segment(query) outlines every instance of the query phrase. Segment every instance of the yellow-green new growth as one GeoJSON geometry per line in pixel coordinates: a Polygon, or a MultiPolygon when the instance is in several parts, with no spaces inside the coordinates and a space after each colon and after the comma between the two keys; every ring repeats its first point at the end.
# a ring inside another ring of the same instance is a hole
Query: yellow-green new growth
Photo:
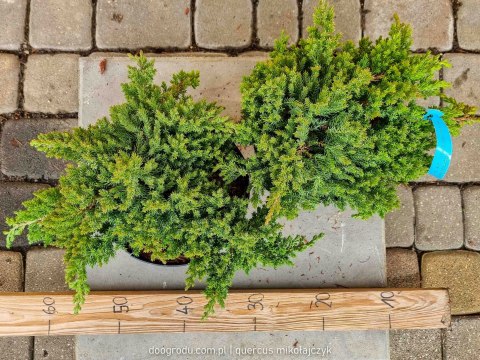
{"type": "Polygon", "coordinates": [[[248,193],[237,184],[246,181],[245,163],[234,143],[236,124],[220,115],[222,108],[205,101],[194,101],[186,92],[188,88],[198,86],[199,76],[197,72],[180,72],[174,75],[169,85],[163,83],[159,86],[153,83],[155,70],[153,62],[140,55],[137,59],[137,67],[129,67],[129,82],[122,85],[125,103],[111,107],[109,119],[104,118],[87,128],[78,128],[71,132],[56,132],[40,135],[31,145],[50,156],[70,161],[57,187],[36,191],[34,199],[24,202],[25,209],[17,211],[15,217],[7,220],[10,229],[7,233],[8,245],[26,229],[29,243],[41,243],[65,249],[66,281],[75,292],[75,311],[79,311],[89,291],[85,267],[105,264],[120,249],[130,248],[137,255],[141,252],[151,253],[151,259],[165,261],[185,256],[190,259],[187,272],[186,288],[193,287],[196,280],[205,280],[207,285],[205,291],[208,301],[205,310],[205,317],[213,312],[215,304],[223,305],[234,275],[239,270],[248,271],[260,264],[274,267],[289,263],[294,254],[309,246],[301,236],[282,236],[280,225],[275,221],[268,225],[264,223],[266,208],[260,209],[247,219],[248,193]]]}
{"type": "Polygon", "coordinates": [[[351,41],[341,42],[340,35],[335,33],[333,8],[321,0],[314,14],[314,25],[308,28],[308,36],[295,45],[289,47],[287,36],[281,36],[268,60],[258,64],[250,75],[242,83],[242,109],[244,118],[238,140],[241,145],[255,145],[256,155],[248,160],[247,165],[254,202],[260,203],[260,198],[268,191],[267,203],[269,210],[267,220],[283,215],[293,219],[301,209],[312,209],[321,204],[332,204],[342,209],[348,206],[356,210],[361,218],[366,218],[374,214],[384,215],[399,204],[395,191],[398,184],[415,180],[426,173],[432,159],[429,152],[435,145],[435,136],[432,124],[424,119],[425,109],[418,104],[418,100],[433,97],[442,97],[444,118],[453,135],[457,135],[459,130],[475,109],[446,96],[442,92],[449,84],[434,75],[449,64],[438,55],[411,53],[411,30],[396,17],[388,37],[378,39],[375,43],[364,37],[356,47],[351,41]]]}

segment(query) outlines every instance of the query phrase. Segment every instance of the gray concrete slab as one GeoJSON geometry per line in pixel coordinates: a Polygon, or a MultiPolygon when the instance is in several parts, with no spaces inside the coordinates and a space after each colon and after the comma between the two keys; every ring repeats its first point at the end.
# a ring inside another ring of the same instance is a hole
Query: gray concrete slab
{"type": "Polygon", "coordinates": [[[206,360],[211,359],[240,359],[259,360],[270,359],[274,360],[295,359],[324,359],[347,360],[357,359],[368,360],[383,360],[388,359],[389,344],[384,331],[329,332],[325,333],[311,332],[237,333],[196,333],[176,334],[172,333],[160,334],[128,335],[78,336],[76,353],[77,359],[86,360],[156,360],[161,358],[189,360],[196,359],[206,360]],[[301,352],[311,350],[311,356],[301,352]],[[193,355],[192,352],[201,352],[193,355]]]}
{"type": "MultiPolygon", "coordinates": [[[[230,116],[236,120],[240,120],[240,83],[243,77],[249,73],[257,62],[263,59],[263,57],[235,57],[211,56],[205,57],[201,56],[195,57],[190,56],[174,57],[155,57],[157,73],[155,80],[158,82],[170,80],[173,73],[183,70],[187,71],[196,70],[200,71],[200,87],[189,92],[196,98],[204,98],[210,101],[214,101],[225,108],[224,114],[230,116]]],[[[104,58],[100,57],[80,58],[79,125],[84,126],[94,123],[101,117],[108,115],[110,106],[121,103],[124,98],[119,84],[127,81],[127,65],[135,64],[131,59],[124,57],[107,58],[105,71],[101,75],[99,64],[104,58]]]]}
{"type": "MultiPolygon", "coordinates": [[[[357,332],[286,332],[264,333],[157,334],[105,336],[78,336],[76,347],[77,360],[126,359],[130,360],[159,358],[162,351],[173,351],[172,347],[183,348],[187,351],[201,349],[225,347],[225,355],[209,355],[204,353],[193,355],[172,353],[169,357],[173,359],[245,358],[254,359],[305,359],[310,357],[299,350],[314,347],[324,350],[323,358],[346,359],[389,359],[388,333],[384,331],[357,332]],[[259,349],[256,354],[235,354],[253,348],[259,349]],[[272,352],[266,354],[260,351],[272,352]]],[[[233,288],[264,287],[290,287],[303,288],[343,286],[350,287],[373,287],[386,285],[384,227],[384,221],[377,217],[364,221],[351,218],[351,211],[342,212],[332,207],[320,207],[314,211],[302,213],[296,220],[287,222],[284,231],[289,234],[303,234],[310,237],[319,232],[327,234],[315,246],[296,257],[294,267],[283,266],[276,270],[269,268],[258,268],[247,276],[241,272],[237,273],[233,284],[233,288]]],[[[243,75],[247,74],[260,58],[254,57],[224,58],[207,57],[203,58],[156,58],[157,80],[167,80],[174,71],[196,69],[201,73],[201,88],[193,92],[193,96],[216,100],[226,108],[226,113],[238,119],[240,114],[240,99],[239,84],[243,75]]],[[[165,267],[142,262],[122,251],[105,266],[88,269],[89,282],[93,290],[112,290],[183,289],[186,267],[165,267]]],[[[108,114],[109,106],[121,102],[123,98],[119,88],[120,83],[126,81],[126,65],[132,61],[124,58],[107,58],[107,69],[102,76],[98,68],[99,59],[89,58],[80,60],[80,125],[85,126],[108,114]]]]}
{"type": "MultiPolygon", "coordinates": [[[[386,284],[385,263],[385,250],[383,236],[383,220],[377,217],[364,221],[351,218],[351,211],[341,212],[332,207],[320,207],[314,211],[301,213],[297,219],[287,222],[284,230],[285,234],[301,234],[310,238],[317,233],[322,232],[326,235],[307,251],[298,254],[294,261],[294,267],[283,266],[276,269],[270,268],[259,268],[252,270],[248,276],[243,271],[236,274],[233,285],[234,288],[247,288],[254,287],[273,288],[286,287],[303,288],[326,287],[357,287],[382,286],[386,284]]],[[[105,265],[88,270],[89,285],[96,290],[144,290],[167,289],[183,289],[187,266],[176,267],[156,265],[136,259],[124,251],[120,251],[115,258],[105,265]]],[[[198,283],[196,288],[202,289],[204,284],[198,283]]]]}

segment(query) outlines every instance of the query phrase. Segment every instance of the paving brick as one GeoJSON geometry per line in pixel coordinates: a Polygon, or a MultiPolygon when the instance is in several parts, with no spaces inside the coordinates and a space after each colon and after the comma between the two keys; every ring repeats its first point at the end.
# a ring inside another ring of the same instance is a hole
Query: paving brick
{"type": "MultiPolygon", "coordinates": [[[[65,276],[63,258],[64,250],[55,248],[34,247],[27,252],[26,262],[25,285],[25,291],[39,292],[42,291],[65,291],[69,288],[65,283],[65,276]]],[[[71,360],[75,360],[75,338],[72,336],[52,336],[48,337],[35,337],[34,348],[34,359],[71,360]]]]}
{"type": "Polygon", "coordinates": [[[65,291],[69,289],[65,282],[65,276],[63,258],[65,250],[51,247],[34,247],[28,250],[26,258],[25,287],[25,292],[56,291],[65,291]]]}
{"type": "Polygon", "coordinates": [[[38,49],[73,50],[86,50],[90,49],[92,45],[91,32],[92,2],[89,0],[32,0],[30,7],[30,18],[29,31],[30,43],[33,48],[38,49]]]}
{"type": "Polygon", "coordinates": [[[270,48],[274,45],[274,41],[278,38],[282,31],[289,36],[290,43],[296,43],[298,39],[298,7],[297,0],[288,0],[279,2],[275,0],[260,0],[257,9],[257,34],[260,46],[270,48]]]}
{"type": "Polygon", "coordinates": [[[475,124],[473,125],[467,125],[463,127],[459,136],[453,139],[453,151],[451,164],[448,172],[445,178],[445,181],[456,182],[467,182],[480,181],[480,163],[478,160],[478,154],[480,154],[480,141],[477,140],[480,138],[480,124],[475,124]]]}
{"type": "Polygon", "coordinates": [[[470,249],[475,250],[480,250],[480,186],[472,186],[463,190],[464,219],[465,239],[465,246],[470,249]]]}
{"type": "Polygon", "coordinates": [[[420,274],[417,254],[414,250],[404,249],[400,249],[387,249],[386,257],[387,263],[387,286],[391,287],[404,288],[412,287],[416,288],[420,287],[420,274]]]}
{"type": "Polygon", "coordinates": [[[449,88],[445,89],[446,94],[455,98],[458,100],[477,107],[477,114],[480,114],[480,93],[478,90],[480,86],[480,55],[474,54],[467,54],[451,53],[444,56],[452,65],[452,67],[444,69],[444,79],[453,85],[449,88]]]}
{"type": "Polygon", "coordinates": [[[399,208],[389,213],[385,217],[385,231],[386,247],[409,247],[413,245],[414,241],[414,220],[415,216],[413,196],[411,188],[407,186],[401,185],[397,189],[397,193],[401,204],[399,208]]]}
{"type": "Polygon", "coordinates": [[[253,10],[251,0],[225,0],[221,1],[215,0],[197,0],[194,25],[197,44],[202,47],[214,49],[227,47],[240,48],[249,46],[251,42],[252,26],[252,14],[253,10]]]}
{"type": "MultiPolygon", "coordinates": [[[[99,48],[123,48],[136,49],[146,47],[166,47],[187,48],[191,43],[191,29],[190,0],[115,0],[99,0],[97,4],[96,29],[96,43],[99,48]]],[[[214,22],[214,18],[208,20],[214,22]]]]}
{"type": "Polygon", "coordinates": [[[21,292],[23,289],[23,258],[21,252],[7,251],[0,251],[0,292],[21,292]]]}
{"type": "Polygon", "coordinates": [[[459,188],[455,186],[423,186],[415,190],[414,197],[416,212],[416,234],[415,245],[417,249],[426,251],[435,250],[458,249],[463,245],[463,219],[461,203],[461,196],[459,188]]]}
{"type": "Polygon", "coordinates": [[[478,360],[480,351],[480,316],[470,316],[468,317],[457,317],[452,319],[452,325],[450,329],[445,330],[444,349],[444,360],[478,360]]]}
{"type": "MultiPolygon", "coordinates": [[[[10,251],[0,251],[0,292],[19,292],[23,291],[23,261],[21,253],[10,251]]],[[[32,342],[33,338],[29,337],[0,337],[0,359],[5,360],[29,360],[32,347],[32,342]]]]}
{"type": "Polygon", "coordinates": [[[32,349],[33,341],[33,337],[0,337],[0,360],[29,360],[32,349]]]}
{"type": "Polygon", "coordinates": [[[442,349],[441,330],[437,329],[429,329],[425,330],[394,330],[390,331],[390,360],[442,360],[442,349]]]}
{"type": "Polygon", "coordinates": [[[44,153],[38,151],[30,145],[30,141],[35,138],[40,134],[55,131],[61,131],[71,129],[76,126],[77,120],[73,119],[64,120],[58,119],[26,119],[22,120],[10,120],[5,123],[3,129],[1,136],[0,151],[0,160],[2,173],[8,176],[25,177],[32,179],[58,179],[64,169],[65,163],[64,161],[52,158],[47,158],[44,153]]]}
{"type": "MultiPolygon", "coordinates": [[[[19,210],[22,202],[33,197],[32,193],[37,190],[48,187],[48,185],[19,182],[0,182],[0,247],[5,249],[5,235],[3,235],[3,231],[9,229],[5,223],[5,218],[13,216],[14,211],[19,210]]],[[[28,246],[25,234],[18,237],[14,243],[13,248],[28,246]]]]}
{"type": "Polygon", "coordinates": [[[26,13],[27,0],[4,0],[0,2],[0,50],[19,50],[24,40],[24,33],[26,13]]]}
{"type": "Polygon", "coordinates": [[[476,252],[461,250],[455,251],[442,251],[425,253],[422,258],[421,270],[422,278],[422,287],[427,288],[449,288],[452,315],[458,315],[471,314],[480,312],[480,283],[477,278],[480,273],[480,254],[476,252]]]}
{"type": "Polygon", "coordinates": [[[74,112],[78,111],[78,62],[79,56],[74,54],[58,54],[56,55],[34,55],[30,56],[26,65],[24,85],[24,104],[25,110],[35,112],[55,113],[64,112],[74,112]]]}
{"type": "MultiPolygon", "coordinates": [[[[332,0],[328,2],[333,5],[335,12],[335,27],[337,31],[343,34],[345,40],[351,40],[355,42],[359,41],[361,37],[361,24],[360,1],[354,0],[332,0]]],[[[307,27],[313,25],[313,16],[314,10],[318,3],[318,0],[303,0],[302,12],[303,12],[302,32],[304,38],[307,34],[307,27]]]]}
{"type": "Polygon", "coordinates": [[[480,50],[480,38],[478,35],[480,32],[480,19],[479,14],[480,0],[461,0],[457,15],[457,33],[459,45],[461,48],[471,50],[480,50]]]}
{"type": "Polygon", "coordinates": [[[17,108],[18,88],[20,65],[17,56],[9,54],[0,54],[0,82],[1,86],[0,97],[0,113],[6,113],[15,111],[17,108]]]}
{"type": "Polygon", "coordinates": [[[35,337],[34,344],[34,360],[75,360],[75,336],[43,336],[41,337],[35,337]]]}
{"type": "MultiPolygon", "coordinates": [[[[460,135],[453,138],[453,152],[450,166],[446,175],[443,181],[448,182],[476,182],[480,181],[480,163],[478,160],[478,155],[480,152],[480,143],[478,140],[480,137],[480,124],[473,124],[462,127],[460,135]]],[[[427,182],[438,181],[437,179],[429,175],[425,175],[415,181],[420,182],[427,182]]]]}
{"type": "Polygon", "coordinates": [[[388,35],[389,30],[393,21],[393,16],[395,13],[399,15],[401,21],[411,25],[413,32],[413,42],[412,49],[419,49],[436,48],[441,51],[450,50],[453,44],[454,22],[451,0],[425,0],[421,1],[415,0],[391,1],[377,0],[365,0],[365,8],[367,11],[365,21],[365,35],[373,39],[388,35]]]}

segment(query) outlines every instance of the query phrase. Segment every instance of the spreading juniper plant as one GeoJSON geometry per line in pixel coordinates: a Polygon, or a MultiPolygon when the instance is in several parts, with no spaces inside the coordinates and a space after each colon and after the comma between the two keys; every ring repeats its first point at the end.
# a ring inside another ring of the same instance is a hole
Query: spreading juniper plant
{"type": "Polygon", "coordinates": [[[438,55],[410,53],[412,42],[410,26],[401,23],[396,15],[388,37],[373,42],[364,37],[356,47],[352,41],[340,42],[341,36],[335,33],[333,8],[321,0],[314,14],[314,26],[309,28],[307,37],[299,41],[298,45],[288,46],[288,36],[283,36],[277,41],[268,61],[257,64],[251,75],[245,78],[242,85],[242,109],[244,118],[239,142],[244,145],[253,144],[257,155],[248,160],[247,166],[254,202],[259,203],[264,190],[269,190],[267,222],[275,213],[294,218],[300,209],[312,209],[321,204],[332,204],[342,209],[348,206],[356,210],[358,217],[367,218],[373,214],[384,215],[399,204],[395,190],[398,184],[415,180],[426,173],[433,158],[429,152],[435,145],[435,131],[430,121],[422,120],[426,109],[419,104],[419,100],[436,96],[442,97],[444,118],[453,136],[476,110],[444,95],[442,90],[450,85],[434,76],[439,70],[450,65],[438,55]]]}
{"type": "Polygon", "coordinates": [[[48,156],[65,160],[69,163],[57,186],[37,191],[12,218],[8,218],[7,245],[11,246],[15,238],[26,231],[29,244],[40,243],[65,249],[66,281],[74,292],[75,313],[79,311],[89,291],[86,267],[105,264],[120,249],[130,249],[136,256],[147,252],[152,260],[169,261],[183,256],[189,258],[186,288],[192,288],[197,280],[206,280],[204,318],[213,313],[216,304],[223,306],[234,275],[239,269],[247,272],[259,265],[275,267],[290,263],[295,254],[312,245],[321,235],[307,241],[303,236],[282,236],[282,217],[294,218],[300,209],[312,209],[320,204],[354,208],[363,219],[373,214],[383,215],[398,204],[395,187],[424,175],[432,159],[429,151],[436,145],[433,125],[422,118],[426,110],[418,104],[418,99],[441,96],[445,120],[454,136],[475,110],[442,94],[447,82],[436,79],[435,73],[449,64],[438,55],[410,53],[411,33],[409,27],[395,20],[388,37],[374,42],[363,38],[357,47],[351,42],[342,42],[334,30],[333,9],[322,0],[314,15],[314,25],[297,45],[289,46],[286,35],[279,38],[268,61],[259,63],[242,84],[242,109],[244,121],[238,124],[221,115],[222,108],[213,103],[193,100],[186,91],[199,85],[198,72],[178,72],[169,83],[154,84],[155,65],[142,56],[136,57],[137,65],[129,68],[129,82],[122,85],[125,103],[111,107],[109,116],[86,128],[40,135],[30,143],[48,156]],[[235,144],[254,145],[256,155],[243,159],[235,144]],[[253,214],[247,210],[253,204],[253,214]]]}
{"type": "Polygon", "coordinates": [[[122,85],[125,103],[111,107],[110,119],[104,118],[87,128],[77,128],[70,132],[54,132],[41,135],[30,144],[48,156],[69,161],[65,173],[60,177],[58,186],[35,192],[33,199],[24,202],[25,209],[16,212],[16,217],[6,220],[10,228],[7,234],[8,246],[28,227],[28,243],[41,243],[65,249],[66,281],[74,291],[75,312],[78,312],[89,291],[86,274],[87,266],[102,265],[115,255],[116,250],[130,248],[136,256],[141,252],[150,253],[151,259],[165,261],[184,256],[190,259],[187,272],[186,288],[192,287],[196,280],[206,279],[205,294],[208,300],[204,310],[205,317],[213,312],[215,303],[223,305],[236,270],[248,271],[260,264],[276,267],[282,264],[291,264],[292,256],[312,244],[300,236],[282,236],[279,222],[265,223],[266,206],[247,217],[248,197],[245,185],[246,175],[244,161],[234,143],[235,123],[220,114],[223,109],[212,103],[194,100],[186,92],[189,87],[195,88],[199,83],[199,74],[195,72],[180,72],[174,76],[170,84],[155,85],[153,81],[155,73],[154,63],[141,56],[136,58],[138,66],[129,68],[130,82],[122,85]]]}

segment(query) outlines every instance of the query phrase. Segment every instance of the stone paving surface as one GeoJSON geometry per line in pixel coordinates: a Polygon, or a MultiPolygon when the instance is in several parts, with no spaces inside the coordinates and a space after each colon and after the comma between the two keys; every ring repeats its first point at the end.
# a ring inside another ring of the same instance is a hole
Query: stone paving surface
{"type": "MultiPolygon", "coordinates": [[[[0,231],[5,229],[4,218],[11,215],[37,189],[45,186],[59,175],[49,162],[31,150],[24,139],[29,139],[45,125],[59,124],[77,116],[79,107],[78,59],[93,54],[99,59],[110,55],[122,56],[141,49],[156,56],[189,56],[200,53],[204,56],[212,56],[207,51],[215,51],[214,56],[264,57],[275,36],[283,29],[295,39],[306,34],[316,0],[226,0],[221,2],[216,0],[96,0],[0,0],[0,148],[6,161],[0,157],[0,231]]],[[[389,280],[392,284],[417,283],[413,258],[408,251],[425,251],[426,265],[422,274],[424,287],[429,280],[451,274],[442,261],[427,260],[443,249],[467,249],[472,251],[453,251],[455,275],[443,279],[443,284],[452,281],[455,295],[462,286],[478,290],[478,279],[472,276],[472,254],[480,250],[479,235],[479,202],[477,189],[480,185],[480,125],[464,127],[460,136],[455,138],[451,168],[444,181],[438,183],[433,177],[425,176],[399,191],[403,207],[386,216],[386,240],[388,248],[405,248],[389,250],[388,262],[389,280]]],[[[416,0],[394,1],[370,0],[332,0],[336,13],[337,31],[342,32],[347,39],[359,40],[362,35],[376,37],[386,33],[396,11],[401,20],[412,23],[415,50],[431,48],[441,52],[454,65],[439,75],[454,85],[445,92],[480,108],[480,73],[479,0],[416,0]]],[[[436,360],[441,352],[437,333],[399,332],[391,335],[392,359],[427,358],[427,352],[436,360]]],[[[478,340],[472,334],[479,333],[478,326],[467,327],[465,317],[454,326],[455,331],[444,333],[443,359],[478,359],[478,340]]],[[[0,342],[0,359],[8,352],[8,359],[61,358],[60,352],[49,352],[50,344],[39,338],[34,343],[32,338],[2,338],[0,342]]],[[[23,251],[28,249],[24,236],[13,245],[23,251]]],[[[425,106],[438,105],[438,97],[420,102],[425,106]]],[[[4,235],[0,233],[0,249],[5,247],[4,235]]],[[[236,64],[231,70],[239,74],[236,64]]]]}
{"type": "Polygon", "coordinates": [[[454,251],[433,252],[425,253],[422,257],[421,271],[422,275],[422,287],[427,288],[448,288],[450,297],[452,315],[458,315],[480,313],[480,281],[478,281],[480,270],[480,253],[462,250],[454,251]]]}
{"type": "Polygon", "coordinates": [[[420,1],[416,0],[389,1],[379,0],[365,0],[365,9],[367,10],[365,22],[365,35],[373,39],[387,35],[393,20],[393,14],[397,13],[401,21],[411,24],[413,30],[413,50],[435,48],[441,51],[451,50],[452,46],[454,30],[454,20],[452,8],[452,4],[450,0],[424,0],[420,1]]]}
{"type": "Polygon", "coordinates": [[[12,54],[0,54],[0,82],[2,89],[0,92],[0,113],[7,113],[15,111],[17,108],[19,75],[20,71],[20,64],[17,56],[12,54]]]}
{"type": "Polygon", "coordinates": [[[415,210],[412,190],[409,186],[398,186],[397,193],[401,203],[399,208],[387,214],[385,218],[385,231],[386,247],[410,247],[413,245],[415,236],[414,232],[415,210]]]}
{"type": "Polygon", "coordinates": [[[275,40],[279,37],[282,32],[289,36],[290,43],[297,43],[299,33],[298,22],[298,8],[296,0],[285,0],[280,2],[277,0],[259,0],[257,11],[258,32],[259,44],[263,47],[272,47],[275,40]]]}
{"type": "MultiPolygon", "coordinates": [[[[37,292],[40,291],[65,291],[69,288],[65,283],[65,276],[63,258],[64,250],[55,248],[33,247],[28,251],[26,260],[25,283],[25,291],[37,292]]],[[[75,338],[72,336],[45,336],[41,337],[35,337],[34,342],[34,359],[55,360],[75,360],[75,338]]]]}
{"type": "Polygon", "coordinates": [[[56,113],[62,112],[66,113],[70,113],[78,111],[78,62],[79,56],[74,54],[59,54],[55,55],[34,55],[30,56],[26,65],[24,85],[24,93],[25,101],[24,106],[25,110],[33,112],[56,113]]]}
{"type": "Polygon", "coordinates": [[[442,360],[442,338],[441,330],[437,329],[430,329],[426,330],[394,330],[390,332],[390,360],[442,360]]]}
{"type": "Polygon", "coordinates": [[[480,57],[476,54],[461,54],[454,53],[450,54],[446,54],[445,57],[453,67],[444,69],[444,79],[453,85],[449,88],[444,91],[449,96],[455,97],[458,101],[462,101],[469,104],[477,105],[477,114],[480,114],[480,108],[478,105],[480,102],[480,94],[478,91],[478,85],[480,82],[480,57]]]}
{"type": "MultiPolygon", "coordinates": [[[[19,292],[23,291],[24,270],[23,267],[23,258],[21,252],[7,251],[0,251],[0,292],[19,292]]],[[[33,337],[0,337],[0,360],[29,360],[33,347],[33,337]]]]}
{"type": "Polygon", "coordinates": [[[480,352],[480,316],[473,316],[471,317],[463,317],[453,318],[451,329],[445,330],[444,349],[444,360],[478,360],[480,352]]]}
{"type": "Polygon", "coordinates": [[[414,250],[394,248],[392,249],[387,249],[386,260],[387,258],[387,286],[389,287],[419,288],[421,283],[420,278],[419,264],[417,254],[414,250]]]}
{"type": "Polygon", "coordinates": [[[461,0],[461,5],[458,10],[457,33],[459,45],[462,48],[466,50],[480,50],[480,38],[478,35],[480,31],[479,13],[478,11],[480,4],[479,0],[461,0]]]}
{"type": "Polygon", "coordinates": [[[91,36],[92,1],[88,0],[31,0],[30,7],[30,21],[29,25],[30,45],[36,49],[74,50],[87,50],[92,47],[91,36]]]}
{"type": "Polygon", "coordinates": [[[251,43],[252,30],[251,26],[252,20],[252,12],[253,6],[251,0],[225,0],[221,1],[213,0],[197,0],[196,3],[195,29],[196,41],[199,46],[211,49],[234,48],[248,47],[251,43]]]}
{"type": "Polygon", "coordinates": [[[98,0],[96,23],[96,42],[98,47],[102,49],[119,48],[137,49],[146,47],[187,48],[191,43],[191,31],[190,0],[159,0],[155,1],[133,0],[98,0]]]}
{"type": "Polygon", "coordinates": [[[416,213],[416,236],[415,245],[417,249],[425,251],[434,250],[459,249],[463,244],[463,222],[460,189],[456,186],[425,186],[416,189],[414,194],[416,213]]]}
{"type": "Polygon", "coordinates": [[[468,249],[475,250],[480,250],[480,186],[471,186],[464,189],[463,193],[464,215],[465,241],[465,245],[468,249]]]}
{"type": "Polygon", "coordinates": [[[22,119],[20,120],[10,120],[5,123],[1,134],[0,151],[0,161],[2,173],[8,176],[19,177],[25,177],[31,179],[57,179],[64,170],[65,163],[60,160],[46,157],[45,154],[34,149],[29,143],[40,134],[55,131],[62,131],[72,129],[76,124],[76,119],[22,119]]]}
{"type": "Polygon", "coordinates": [[[23,290],[23,280],[24,276],[23,269],[23,258],[21,252],[7,251],[0,251],[0,292],[18,292],[23,290]]]}
{"type": "Polygon", "coordinates": [[[25,23],[27,3],[27,0],[4,0],[0,2],[0,50],[19,50],[24,41],[25,23]]]}

